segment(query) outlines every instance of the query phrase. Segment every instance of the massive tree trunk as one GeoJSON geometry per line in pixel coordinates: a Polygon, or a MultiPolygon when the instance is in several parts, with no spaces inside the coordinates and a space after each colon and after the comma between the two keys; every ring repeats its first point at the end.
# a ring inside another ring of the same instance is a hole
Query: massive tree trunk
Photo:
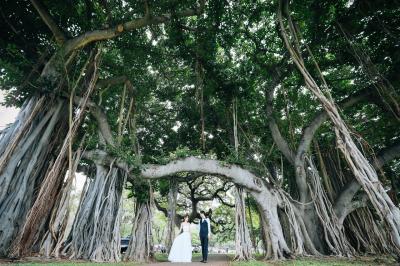
{"type": "Polygon", "coordinates": [[[124,261],[131,261],[144,262],[148,261],[152,258],[153,254],[152,245],[152,222],[153,216],[152,203],[151,196],[148,201],[144,202],[137,202],[136,210],[132,230],[131,237],[128,248],[124,257],[124,261]]]}
{"type": "MultiPolygon", "coordinates": [[[[278,16],[283,39],[287,48],[291,54],[292,58],[298,69],[303,76],[306,84],[309,89],[316,97],[322,105],[334,126],[334,129],[337,140],[337,146],[343,154],[356,179],[365,191],[380,218],[384,221],[386,229],[391,233],[392,240],[397,247],[395,253],[400,252],[400,211],[387,194],[379,179],[375,170],[356,145],[347,126],[343,120],[328,91],[324,94],[306,67],[299,51],[300,49],[298,39],[299,34],[298,29],[291,18],[288,8],[289,0],[281,0],[278,12],[278,16]],[[289,27],[289,35],[283,22],[283,10],[287,18],[289,27]]],[[[307,49],[311,56],[318,72],[324,88],[329,89],[310,51],[307,46],[307,49]]]]}
{"type": "MultiPolygon", "coordinates": [[[[17,232],[25,227],[13,245],[13,256],[19,256],[28,253],[36,237],[39,225],[44,224],[36,219],[46,220],[53,204],[49,204],[46,210],[37,202],[31,215],[36,215],[37,219],[29,216],[29,224],[24,223],[28,211],[35,197],[33,192],[41,181],[46,173],[52,172],[54,177],[54,172],[52,156],[58,153],[59,147],[67,134],[66,127],[68,119],[61,119],[60,124],[56,127],[52,124],[46,125],[54,112],[54,107],[58,106],[57,101],[51,101],[48,96],[29,98],[24,105],[16,122],[1,135],[0,143],[0,256],[8,255],[11,240],[15,238],[17,232]]],[[[42,71],[41,78],[45,83],[53,87],[55,91],[60,89],[57,83],[61,80],[63,75],[59,70],[64,70],[63,64],[71,54],[93,42],[115,38],[121,34],[151,25],[164,23],[171,19],[171,14],[165,14],[161,16],[151,16],[147,13],[144,17],[125,22],[114,27],[86,32],[72,39],[68,39],[44,7],[37,1],[32,0],[32,4],[55,37],[60,48],[50,59],[42,71]]],[[[188,17],[197,15],[202,13],[204,8],[204,1],[199,6],[193,9],[188,9],[174,15],[173,17],[188,17]]],[[[44,194],[55,196],[61,183],[58,177],[57,182],[45,182],[51,185],[44,194]]],[[[63,163],[59,159],[56,168],[60,170],[63,163]]],[[[57,176],[64,176],[62,172],[58,171],[57,176]]],[[[59,122],[55,118],[55,123],[59,122]]]]}
{"type": "Polygon", "coordinates": [[[235,260],[248,260],[252,258],[252,244],[246,219],[245,203],[244,198],[244,192],[242,187],[236,186],[235,191],[235,224],[236,228],[235,241],[235,260]]]}
{"type": "Polygon", "coordinates": [[[75,259],[88,259],[93,261],[102,262],[108,261],[113,262],[120,261],[120,208],[122,200],[122,192],[125,179],[120,169],[116,168],[111,165],[109,169],[101,165],[96,165],[96,175],[93,180],[87,179],[88,185],[84,186],[87,188],[84,192],[83,198],[75,218],[69,241],[66,245],[66,253],[75,259]]]}
{"type": "Polygon", "coordinates": [[[177,200],[178,190],[178,184],[176,180],[174,179],[170,179],[170,186],[168,196],[168,203],[167,216],[168,222],[167,220],[166,236],[165,240],[167,252],[169,253],[171,247],[175,237],[175,233],[176,211],[177,200]]]}
{"type": "Polygon", "coordinates": [[[318,171],[310,158],[307,158],[307,163],[308,175],[310,178],[309,182],[310,186],[310,190],[314,201],[315,210],[323,228],[324,239],[331,253],[342,256],[349,256],[354,253],[354,249],[350,245],[342,228],[339,223],[338,218],[327,195],[325,190],[321,183],[321,178],[319,175],[318,171]]]}
{"type": "Polygon", "coordinates": [[[102,262],[108,261],[115,262],[120,261],[120,214],[119,212],[122,200],[122,191],[125,180],[124,175],[120,169],[116,168],[111,165],[109,169],[101,165],[96,165],[96,177],[92,180],[87,178],[88,185],[85,185],[86,189],[83,193],[82,200],[75,218],[68,242],[64,251],[75,259],[88,259],[93,261],[102,262]]]}
{"type": "Polygon", "coordinates": [[[43,97],[33,97],[26,101],[21,110],[14,124],[8,128],[3,132],[0,144],[0,150],[1,154],[0,163],[0,256],[7,256],[12,241],[25,222],[26,216],[36,197],[35,193],[40,185],[47,170],[53,163],[56,155],[60,147],[67,127],[66,110],[66,105],[64,101],[52,99],[51,97],[41,96],[43,97]]]}
{"type": "MultiPolygon", "coordinates": [[[[60,191],[66,171],[67,161],[67,154],[72,144],[73,139],[79,128],[85,116],[87,106],[89,98],[94,90],[97,79],[98,60],[102,50],[97,50],[97,52],[92,54],[87,61],[92,63],[91,67],[86,70],[87,64],[82,68],[81,75],[86,74],[87,82],[83,84],[87,89],[83,98],[78,107],[79,112],[74,115],[72,108],[72,96],[70,100],[70,120],[69,129],[65,135],[62,145],[54,162],[48,170],[45,175],[39,190],[37,198],[29,211],[25,222],[22,229],[12,243],[10,254],[11,257],[19,257],[30,253],[34,244],[38,239],[38,234],[50,215],[52,209],[54,205],[54,200],[60,191]]],[[[77,80],[75,86],[80,85],[80,79],[77,80]]]]}

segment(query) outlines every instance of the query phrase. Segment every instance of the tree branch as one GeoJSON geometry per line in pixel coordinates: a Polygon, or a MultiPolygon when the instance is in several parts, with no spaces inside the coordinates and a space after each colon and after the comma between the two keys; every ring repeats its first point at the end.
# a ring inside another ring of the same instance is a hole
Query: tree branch
{"type": "Polygon", "coordinates": [[[238,166],[215,160],[207,159],[202,159],[194,157],[188,157],[184,159],[172,161],[165,165],[144,165],[141,171],[141,175],[145,178],[150,179],[156,179],[182,172],[196,172],[207,173],[211,175],[222,176],[250,190],[256,191],[260,191],[260,186],[261,186],[259,178],[249,171],[238,166]]]}
{"type": "Polygon", "coordinates": [[[110,39],[117,37],[123,33],[128,32],[151,25],[155,25],[163,23],[170,21],[174,17],[182,18],[202,14],[204,7],[204,0],[201,0],[198,8],[194,9],[187,9],[183,11],[179,12],[175,14],[166,14],[158,16],[147,16],[129,21],[110,28],[90,31],[67,41],[64,48],[64,54],[68,54],[74,50],[81,48],[92,42],[110,39]]]}
{"type": "Polygon", "coordinates": [[[218,194],[216,196],[219,200],[221,203],[222,204],[229,207],[234,208],[235,206],[235,204],[231,204],[227,202],[218,194]]]}
{"type": "MultiPolygon", "coordinates": [[[[316,116],[308,126],[304,128],[300,143],[297,149],[297,155],[305,153],[309,148],[315,133],[318,129],[328,118],[327,114],[324,109],[316,116]]],[[[368,99],[372,92],[373,88],[369,87],[365,87],[367,88],[362,89],[338,103],[339,107],[343,108],[347,108],[352,106],[364,100],[368,99]]]]}
{"type": "Polygon", "coordinates": [[[384,165],[390,161],[398,157],[400,157],[400,141],[398,141],[398,142],[389,147],[386,148],[380,151],[377,155],[373,162],[373,166],[377,169],[379,169],[384,165]]]}
{"type": "Polygon", "coordinates": [[[97,121],[98,123],[99,129],[107,144],[112,146],[115,147],[116,142],[115,144],[114,138],[112,134],[111,128],[108,122],[107,116],[106,115],[103,111],[101,107],[93,103],[90,106],[90,112],[97,121]]]}
{"type": "Polygon", "coordinates": [[[228,183],[226,182],[225,182],[222,187],[221,187],[216,190],[215,190],[213,194],[209,196],[203,196],[194,198],[198,201],[211,201],[215,199],[216,198],[222,198],[219,195],[220,192],[224,192],[226,193],[232,186],[232,185],[227,188],[225,188],[225,185],[228,183]]]}
{"type": "MultiPolygon", "coordinates": [[[[358,201],[352,201],[357,192],[360,190],[361,186],[356,179],[351,180],[344,188],[337,198],[334,206],[334,210],[340,220],[341,218],[342,222],[348,214],[355,210],[357,206],[363,207],[365,206],[354,203],[358,201]],[[349,206],[353,206],[350,211],[349,210],[349,206]]],[[[378,153],[378,155],[374,161],[373,166],[377,169],[381,168],[384,164],[394,159],[395,158],[400,156],[400,141],[392,146],[384,149],[378,153]]]]}
{"type": "MultiPolygon", "coordinates": [[[[168,218],[168,212],[167,208],[162,207],[159,202],[155,199],[154,198],[154,202],[157,209],[158,210],[164,214],[164,216],[168,218]]],[[[183,216],[177,213],[176,212],[174,219],[174,221],[175,225],[179,227],[180,225],[180,221],[184,220],[183,219],[183,216]]]]}
{"type": "Polygon", "coordinates": [[[92,161],[96,163],[97,164],[107,166],[111,165],[112,162],[114,162],[115,166],[129,173],[131,169],[127,163],[122,160],[118,159],[116,161],[114,157],[110,155],[105,151],[98,149],[94,149],[96,150],[92,150],[84,151],[82,154],[82,158],[84,158],[92,161]]]}
{"type": "Polygon", "coordinates": [[[112,86],[121,84],[125,84],[134,94],[136,92],[130,80],[127,76],[117,76],[119,77],[114,77],[106,79],[98,80],[97,84],[95,85],[99,88],[103,88],[108,86],[112,86]]]}
{"type": "Polygon", "coordinates": [[[282,135],[276,122],[273,116],[273,96],[275,89],[276,83],[275,83],[270,87],[269,91],[266,91],[266,99],[267,103],[266,106],[266,110],[268,118],[268,124],[271,131],[271,134],[274,141],[279,149],[283,154],[288,161],[292,164],[294,164],[295,158],[295,154],[290,148],[287,142],[282,135]]]}
{"type": "Polygon", "coordinates": [[[55,37],[57,43],[61,44],[65,43],[67,39],[62,31],[56,24],[46,9],[39,0],[31,0],[31,2],[34,7],[37,11],[42,19],[49,28],[55,37]]]}

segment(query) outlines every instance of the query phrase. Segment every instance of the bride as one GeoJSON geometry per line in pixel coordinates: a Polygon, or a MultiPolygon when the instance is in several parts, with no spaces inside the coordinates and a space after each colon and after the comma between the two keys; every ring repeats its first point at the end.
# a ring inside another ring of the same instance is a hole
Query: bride
{"type": "Polygon", "coordinates": [[[180,230],[180,231],[184,231],[181,234],[176,237],[172,245],[169,255],[168,260],[171,262],[191,262],[192,256],[191,233],[190,225],[189,221],[189,217],[187,214],[184,218],[184,220],[181,225],[180,230]]]}

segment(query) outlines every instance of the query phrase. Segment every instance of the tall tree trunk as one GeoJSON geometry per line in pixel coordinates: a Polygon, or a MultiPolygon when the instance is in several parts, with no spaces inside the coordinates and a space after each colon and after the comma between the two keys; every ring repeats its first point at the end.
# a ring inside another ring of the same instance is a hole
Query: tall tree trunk
{"type": "Polygon", "coordinates": [[[115,262],[120,261],[120,208],[122,201],[122,192],[125,179],[121,171],[111,165],[109,169],[101,165],[96,165],[96,176],[93,180],[87,179],[90,185],[86,185],[87,189],[84,193],[83,198],[76,215],[69,239],[69,243],[66,244],[66,251],[73,259],[87,259],[99,262],[115,262]]]}
{"type": "Polygon", "coordinates": [[[242,187],[236,186],[235,189],[235,224],[236,228],[235,243],[235,260],[248,260],[252,258],[252,244],[251,240],[246,219],[246,214],[245,203],[244,192],[242,187]]]}
{"type": "MultiPolygon", "coordinates": [[[[267,250],[268,259],[279,259],[284,258],[292,253],[291,249],[288,245],[284,236],[280,220],[278,214],[278,206],[282,203],[279,198],[276,197],[276,194],[272,194],[268,189],[263,189],[262,193],[251,193],[259,205],[260,207],[260,213],[263,217],[262,221],[266,222],[265,223],[263,228],[268,230],[268,233],[264,235],[269,237],[270,244],[267,245],[271,248],[267,250]]],[[[301,235],[300,229],[296,224],[293,225],[296,226],[296,232],[293,237],[293,238],[296,243],[292,243],[295,250],[297,245],[298,249],[293,253],[297,254],[304,254],[303,241],[301,235]]],[[[279,194],[276,190],[273,192],[279,194]]]]}
{"type": "MultiPolygon", "coordinates": [[[[342,118],[330,94],[326,90],[327,96],[322,92],[319,86],[306,68],[298,47],[298,29],[291,18],[288,8],[289,0],[281,0],[278,12],[278,16],[283,39],[298,69],[303,76],[306,84],[309,89],[316,97],[322,105],[334,126],[335,133],[338,147],[343,154],[356,179],[365,191],[380,218],[384,221],[386,229],[391,233],[391,237],[397,248],[393,253],[400,253],[400,210],[392,201],[386,192],[382,184],[379,180],[376,171],[356,145],[346,124],[342,118]],[[282,12],[284,11],[287,17],[289,26],[289,30],[293,43],[289,40],[289,36],[283,22],[282,12]]],[[[325,89],[329,89],[325,81],[317,63],[307,45],[307,49],[310,54],[325,89]]]]}
{"type": "Polygon", "coordinates": [[[175,223],[177,199],[178,189],[178,184],[174,178],[170,178],[170,186],[168,196],[168,206],[167,213],[168,211],[166,234],[166,247],[168,254],[169,252],[175,237],[175,223]]]}
{"type": "Polygon", "coordinates": [[[8,256],[10,244],[22,228],[26,219],[26,216],[36,197],[36,192],[41,183],[44,176],[55,160],[54,156],[58,151],[62,142],[67,126],[65,113],[66,111],[66,105],[64,101],[51,99],[50,97],[43,96],[41,97],[33,97],[26,101],[13,125],[7,129],[0,141],[0,243],[0,256],[8,256]]]}
{"type": "MultiPolygon", "coordinates": [[[[37,235],[40,231],[40,227],[46,222],[54,205],[54,200],[60,191],[64,176],[66,171],[67,161],[67,153],[75,135],[84,119],[89,98],[93,93],[98,76],[97,73],[99,56],[102,51],[98,48],[96,54],[92,53],[87,62],[92,62],[92,67],[87,69],[86,70],[87,64],[82,68],[81,74],[86,73],[88,78],[87,83],[87,89],[83,98],[78,107],[79,112],[74,117],[73,122],[69,125],[69,129],[66,135],[60,150],[54,163],[48,170],[42,182],[37,198],[29,211],[25,222],[20,232],[13,242],[10,253],[10,257],[19,257],[30,253],[33,245],[37,240],[37,235]]],[[[74,86],[80,86],[79,77],[74,86]]],[[[73,99],[73,95],[71,95],[70,104],[72,104],[73,99]]],[[[75,87],[71,88],[74,92],[75,87]]]]}
{"type": "Polygon", "coordinates": [[[149,261],[153,257],[152,242],[152,226],[153,212],[152,208],[151,197],[148,201],[144,202],[137,202],[136,211],[132,229],[131,238],[129,245],[124,257],[124,261],[131,261],[142,262],[149,261]]]}

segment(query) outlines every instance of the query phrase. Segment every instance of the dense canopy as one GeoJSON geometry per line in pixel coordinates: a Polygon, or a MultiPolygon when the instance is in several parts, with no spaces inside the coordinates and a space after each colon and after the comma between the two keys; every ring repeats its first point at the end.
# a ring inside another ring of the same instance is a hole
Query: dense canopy
{"type": "Polygon", "coordinates": [[[172,1],[86,0],[50,1],[45,0],[17,1],[5,0],[0,3],[0,88],[6,95],[6,105],[20,107],[21,111],[15,123],[0,133],[0,256],[19,257],[35,252],[48,256],[66,255],[99,261],[117,261],[121,259],[119,252],[120,204],[124,187],[136,203],[131,244],[123,258],[127,260],[147,260],[151,254],[151,236],[153,209],[158,208],[168,219],[168,231],[166,241],[168,246],[183,215],[189,211],[191,221],[196,221],[201,203],[219,202],[212,212],[213,231],[223,236],[217,241],[235,240],[237,259],[248,259],[261,241],[266,258],[281,258],[309,254],[349,255],[371,253],[400,255],[400,160],[400,43],[400,7],[396,1],[386,0],[263,1],[203,0],[172,1]],[[71,232],[65,232],[65,227],[71,182],[75,171],[83,172],[88,179],[71,232]],[[250,246],[239,249],[251,238],[250,246]]]}

